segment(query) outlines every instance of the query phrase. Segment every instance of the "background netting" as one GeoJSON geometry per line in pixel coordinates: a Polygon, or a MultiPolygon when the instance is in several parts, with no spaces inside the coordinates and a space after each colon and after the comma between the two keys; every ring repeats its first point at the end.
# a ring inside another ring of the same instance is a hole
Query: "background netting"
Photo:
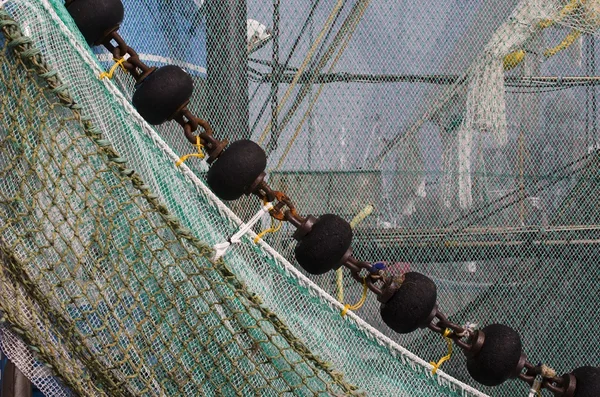
{"type": "MultiPolygon", "coordinates": [[[[5,37],[0,38],[0,173],[0,215],[2,348],[47,395],[89,394],[144,395],[343,395],[351,393],[354,385],[372,395],[483,395],[440,371],[434,377],[425,361],[406,351],[353,315],[339,316],[342,306],[305,278],[268,246],[252,244],[250,237],[229,251],[224,263],[214,264],[208,260],[211,245],[223,241],[237,229],[240,220],[211,194],[190,168],[173,166],[178,156],[160,137],[171,141],[175,150],[188,151],[175,127],[167,124],[158,135],[136,114],[128,101],[132,87],[119,91],[113,83],[97,79],[103,69],[82,39],[61,2],[31,1],[10,1],[0,11],[0,23],[5,37]],[[70,390],[52,375],[59,375],[70,390]]],[[[166,2],[160,10],[179,15],[181,10],[166,2]]],[[[139,30],[153,25],[141,20],[139,30]]],[[[153,58],[158,64],[166,58],[153,58]]],[[[123,85],[130,84],[120,75],[123,85]]]]}
{"type": "MultiPolygon", "coordinates": [[[[598,295],[598,122],[596,46],[599,1],[426,1],[345,1],[330,30],[326,23],[336,1],[282,2],[280,6],[248,1],[249,15],[280,31],[279,63],[285,65],[275,107],[269,103],[275,89],[270,76],[278,72],[264,63],[279,57],[270,45],[250,56],[250,122],[252,137],[270,151],[269,167],[272,187],[288,192],[303,213],[337,213],[350,220],[370,204],[375,210],[356,227],[353,245],[355,257],[369,261],[384,261],[395,271],[415,270],[432,277],[438,287],[439,306],[456,322],[485,324],[500,322],[514,327],[521,334],[525,352],[532,362],[545,362],[561,373],[582,365],[598,365],[600,352],[596,347],[599,331],[593,319],[598,295]],[[324,28],[326,35],[287,100],[284,94],[324,28]],[[300,43],[293,52],[295,40],[302,33],[300,43]]],[[[376,299],[371,295],[357,314],[385,334],[425,359],[437,359],[444,348],[441,338],[426,330],[403,336],[396,335],[381,322],[376,299]]],[[[442,367],[452,375],[492,395],[515,396],[525,388],[513,381],[491,390],[470,380],[463,360],[453,358],[442,367]]],[[[273,246],[293,261],[294,242],[286,232],[267,238],[273,246]]],[[[342,297],[336,274],[310,277],[334,296],[342,297]]],[[[361,288],[347,274],[343,279],[344,300],[353,303],[360,297],[361,288]]]]}

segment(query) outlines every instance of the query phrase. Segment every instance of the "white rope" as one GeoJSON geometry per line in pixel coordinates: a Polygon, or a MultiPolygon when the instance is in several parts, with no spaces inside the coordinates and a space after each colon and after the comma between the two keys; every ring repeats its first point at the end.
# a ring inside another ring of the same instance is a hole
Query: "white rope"
{"type": "MultiPolygon", "coordinates": [[[[364,332],[365,336],[390,351],[393,356],[399,355],[417,364],[424,374],[431,378],[430,365],[425,361],[397,343],[393,341],[352,312],[350,312],[340,321],[348,321],[364,332]]],[[[285,258],[263,240],[258,243],[266,256],[270,256],[278,262],[287,276],[295,279],[304,287],[308,289],[310,294],[317,297],[337,314],[344,308],[338,301],[305,276],[285,258]]],[[[137,112],[133,106],[113,82],[107,79],[101,81],[122,105],[124,110],[138,123],[141,130],[148,135],[160,150],[175,162],[180,158],[162,138],[137,112]]],[[[86,64],[98,74],[104,71],[99,65],[87,48],[83,47],[59,17],[47,0],[40,0],[39,2],[69,41],[78,50],[75,55],[82,57],[86,64]]],[[[184,163],[177,169],[190,180],[198,192],[206,196],[221,213],[240,226],[243,222],[234,212],[221,202],[218,198],[192,170],[184,163]]],[[[436,372],[435,378],[440,383],[457,385],[464,391],[476,397],[490,397],[440,370],[436,372]]],[[[256,234],[251,229],[248,233],[250,238],[255,238],[256,234]]],[[[25,3],[29,1],[20,0],[25,3]]]]}
{"type": "Polygon", "coordinates": [[[212,260],[216,261],[224,255],[228,249],[232,244],[236,244],[241,242],[241,237],[248,233],[257,222],[274,207],[272,203],[268,203],[260,209],[247,223],[241,225],[239,230],[225,242],[214,245],[213,249],[215,250],[212,260]]]}
{"type": "Polygon", "coordinates": [[[542,385],[542,378],[538,376],[534,381],[534,382],[530,390],[529,389],[529,393],[528,397],[536,397],[536,396],[540,390],[542,385]]]}

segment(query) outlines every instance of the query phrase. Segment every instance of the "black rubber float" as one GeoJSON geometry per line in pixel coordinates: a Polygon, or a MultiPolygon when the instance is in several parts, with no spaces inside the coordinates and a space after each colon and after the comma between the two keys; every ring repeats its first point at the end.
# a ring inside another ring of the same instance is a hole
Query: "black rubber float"
{"type": "Polygon", "coordinates": [[[309,232],[299,240],[295,250],[295,256],[300,265],[309,273],[317,275],[339,268],[342,264],[342,260],[350,247],[353,235],[350,224],[343,219],[336,215],[330,214],[325,214],[318,218],[318,219],[309,232]]]}
{"type": "Polygon", "coordinates": [[[66,7],[66,8],[89,45],[99,45],[109,34],[118,29],[124,17],[124,8],[121,0],[75,0],[66,7]]]}
{"type": "Polygon", "coordinates": [[[144,79],[137,87],[132,99],[133,105],[143,118],[149,123],[153,125],[159,125],[173,118],[177,112],[187,104],[193,93],[194,86],[192,78],[183,70],[177,66],[169,65],[157,69],[144,79]]]}
{"type": "Polygon", "coordinates": [[[209,186],[218,197],[223,200],[235,200],[241,197],[252,185],[265,169],[267,161],[265,152],[261,147],[252,141],[248,140],[242,140],[231,143],[212,165],[207,174],[207,182],[209,186]]]}
{"type": "Polygon", "coordinates": [[[600,396],[600,368],[589,366],[584,366],[576,369],[572,372],[576,379],[576,387],[574,397],[596,397],[600,396]]]}
{"type": "Polygon", "coordinates": [[[437,297],[437,288],[434,282],[423,274],[415,272],[409,272],[404,275],[404,280],[399,288],[387,302],[381,304],[380,312],[384,323],[396,332],[404,334],[412,332],[419,328],[427,326],[427,321],[431,315],[436,303],[437,297]]]}
{"type": "Polygon", "coordinates": [[[522,352],[522,346],[519,334],[510,327],[500,324],[493,324],[481,329],[485,335],[485,339],[479,352],[473,357],[467,358],[467,368],[469,373],[473,379],[482,384],[488,386],[496,386],[501,384],[508,379],[517,375],[515,372],[517,371],[522,352]]]}

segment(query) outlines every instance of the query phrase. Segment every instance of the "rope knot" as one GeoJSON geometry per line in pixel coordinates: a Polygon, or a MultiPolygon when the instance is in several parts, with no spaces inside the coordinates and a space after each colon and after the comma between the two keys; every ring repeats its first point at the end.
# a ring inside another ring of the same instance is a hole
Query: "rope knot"
{"type": "Polygon", "coordinates": [[[127,71],[123,64],[126,61],[125,58],[119,58],[121,59],[112,58],[115,63],[108,72],[104,72],[99,75],[99,79],[101,80],[105,78],[112,79],[115,72],[118,67],[121,67],[123,71],[127,71]]]}
{"type": "Polygon", "coordinates": [[[202,150],[204,146],[202,145],[200,136],[196,136],[196,144],[194,145],[197,149],[197,153],[188,154],[181,157],[176,163],[176,167],[178,167],[191,157],[197,157],[201,159],[202,159],[206,156],[205,155],[202,151],[202,150]]]}
{"type": "Polygon", "coordinates": [[[556,371],[552,368],[544,364],[542,364],[538,367],[540,367],[540,375],[545,378],[554,378],[556,375],[556,371]]]}

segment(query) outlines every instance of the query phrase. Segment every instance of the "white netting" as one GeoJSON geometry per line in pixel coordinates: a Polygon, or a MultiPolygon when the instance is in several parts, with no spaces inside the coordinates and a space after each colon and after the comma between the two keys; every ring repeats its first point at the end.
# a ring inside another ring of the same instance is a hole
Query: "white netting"
{"type": "Polygon", "coordinates": [[[29,348],[18,336],[2,325],[0,328],[0,347],[6,355],[21,371],[44,395],[49,396],[66,397],[74,394],[60,382],[49,369],[46,365],[40,362],[29,348]]]}
{"type": "Polygon", "coordinates": [[[578,31],[591,34],[595,34],[600,26],[600,3],[596,0],[565,0],[561,1],[555,1],[553,8],[556,15],[552,18],[548,18],[549,22],[569,27],[578,31]]]}

